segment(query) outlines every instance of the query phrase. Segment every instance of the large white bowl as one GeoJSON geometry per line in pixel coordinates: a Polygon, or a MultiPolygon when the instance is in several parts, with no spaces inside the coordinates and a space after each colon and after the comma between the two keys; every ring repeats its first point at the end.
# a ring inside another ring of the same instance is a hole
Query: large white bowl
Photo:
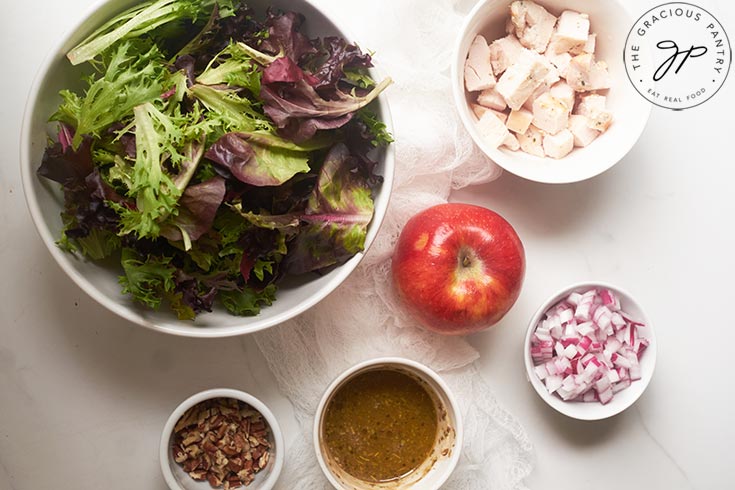
{"type": "Polygon", "coordinates": [[[451,68],[451,76],[454,98],[463,124],[475,142],[493,161],[506,170],[529,180],[547,183],[567,183],[585,180],[606,171],[623,158],[636,142],[644,129],[652,106],[636,92],[626,75],[622,54],[628,32],[633,25],[634,20],[619,0],[592,1],[586,0],[539,0],[535,1],[557,17],[564,10],[573,10],[589,14],[592,32],[597,33],[596,58],[608,63],[612,82],[607,98],[607,106],[613,114],[613,123],[607,131],[585,148],[576,148],[567,156],[559,160],[538,157],[519,151],[514,152],[506,148],[495,148],[485,143],[476,128],[476,120],[470,106],[470,98],[464,87],[464,65],[470,45],[476,35],[481,34],[490,42],[505,36],[505,24],[510,15],[509,6],[513,0],[482,0],[468,14],[456,42],[451,68]]]}
{"type": "MultiPolygon", "coordinates": [[[[194,322],[183,322],[165,308],[154,311],[135,303],[127,296],[121,294],[117,278],[121,271],[117,268],[80,259],[59,249],[54,243],[61,236],[62,224],[59,214],[63,207],[63,196],[57,183],[39,179],[36,175],[52,126],[46,122],[61,101],[58,95],[59,89],[79,87],[83,67],[73,67],[65,57],[66,52],[73,47],[109,18],[135,4],[139,0],[107,0],[96,3],[67,35],[60,39],[41,67],[30,91],[22,128],[21,147],[21,167],[23,186],[30,213],[43,241],[56,261],[75,283],[94,299],[114,313],[145,327],[171,334],[195,337],[220,337],[250,333],[270,327],[296,316],[316,304],[341,284],[357,266],[364,254],[360,253],[323,276],[310,275],[286,280],[281,285],[273,305],[265,308],[256,317],[236,317],[221,309],[199,315],[194,322]]],[[[250,0],[248,4],[263,16],[268,5],[300,12],[306,16],[305,30],[310,37],[336,35],[351,39],[348,35],[308,0],[250,0]]],[[[374,239],[386,212],[393,181],[394,151],[390,146],[380,156],[378,171],[385,180],[376,195],[374,218],[368,229],[365,247],[366,251],[374,239]]],[[[392,132],[392,122],[386,96],[382,94],[378,99],[376,111],[388,128],[392,132]]],[[[381,78],[380,73],[375,73],[375,78],[381,78]]]]}
{"type": "Polygon", "coordinates": [[[611,417],[623,411],[634,404],[647,388],[652,378],[656,362],[657,352],[657,344],[653,326],[640,305],[627,291],[607,283],[595,281],[574,284],[562,289],[549,298],[539,308],[530,320],[523,346],[524,351],[523,356],[528,379],[536,392],[550,407],[563,414],[572,418],[583,420],[599,420],[611,417]],[[555,394],[550,394],[543,383],[534,372],[534,364],[530,350],[532,336],[538,324],[549,309],[573,292],[582,293],[594,288],[602,288],[611,290],[618,296],[623,310],[645,325],[638,333],[649,341],[649,345],[643,353],[640,360],[642,379],[632,382],[630,386],[616,393],[611,401],[604,405],[598,402],[587,402],[565,401],[555,394]]]}

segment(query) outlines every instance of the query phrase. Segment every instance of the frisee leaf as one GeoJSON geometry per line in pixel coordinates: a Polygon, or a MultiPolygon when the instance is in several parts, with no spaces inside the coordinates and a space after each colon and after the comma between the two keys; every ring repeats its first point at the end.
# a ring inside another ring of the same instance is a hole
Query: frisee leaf
{"type": "Polygon", "coordinates": [[[122,248],[121,261],[124,273],[125,274],[119,277],[119,282],[123,287],[122,294],[130,294],[134,300],[155,309],[159,307],[164,295],[173,291],[175,285],[173,278],[175,268],[169,264],[170,258],[151,257],[141,257],[137,252],[130,248],[122,248]]]}
{"type": "Polygon", "coordinates": [[[375,113],[366,108],[363,108],[356,113],[356,117],[365,124],[368,130],[373,136],[371,142],[374,147],[382,147],[394,142],[393,136],[387,131],[387,127],[385,123],[381,121],[375,113]]]}
{"type": "Polygon", "coordinates": [[[269,284],[264,289],[259,291],[249,287],[245,287],[242,291],[220,291],[219,296],[224,306],[232,313],[239,316],[252,316],[257,315],[260,311],[262,306],[270,306],[276,298],[275,295],[277,288],[274,284],[269,284]]]}
{"type": "Polygon", "coordinates": [[[231,15],[233,10],[232,0],[151,0],[141,3],[119,14],[99,28],[68,53],[67,57],[74,66],[94,58],[119,41],[130,38],[136,38],[170,22],[186,19],[196,21],[198,17],[209,15],[214,5],[219,4],[221,16],[231,15]]]}
{"type": "Polygon", "coordinates": [[[140,43],[124,42],[102,61],[103,72],[99,78],[93,76],[89,78],[89,86],[82,98],[67,91],[60,92],[64,102],[51,119],[71,124],[76,129],[72,143],[74,150],[78,148],[85,135],[99,136],[100,131],[130,115],[134,107],[159,97],[163,90],[164,83],[169,73],[163,62],[162,55],[156,46],[149,46],[142,52],[140,43]]]}

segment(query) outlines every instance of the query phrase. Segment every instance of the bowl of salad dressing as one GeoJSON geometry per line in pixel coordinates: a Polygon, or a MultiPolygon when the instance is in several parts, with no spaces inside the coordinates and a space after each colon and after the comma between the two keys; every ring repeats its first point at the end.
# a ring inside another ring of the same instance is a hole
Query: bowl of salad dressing
{"type": "Polygon", "coordinates": [[[338,490],[360,490],[399,489],[426,490],[439,488],[449,477],[459,458],[462,441],[461,417],[455,401],[447,386],[437,374],[422,364],[402,358],[379,358],[358,364],[340,375],[327,389],[318,407],[314,425],[314,442],[320,465],[331,484],[338,490]]]}

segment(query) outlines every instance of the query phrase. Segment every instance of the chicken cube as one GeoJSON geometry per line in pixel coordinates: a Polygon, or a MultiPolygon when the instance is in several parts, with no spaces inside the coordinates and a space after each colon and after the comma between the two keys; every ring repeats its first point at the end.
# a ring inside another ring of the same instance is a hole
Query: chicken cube
{"type": "Polygon", "coordinates": [[[507,128],[515,133],[522,134],[526,132],[531,124],[533,117],[533,115],[531,111],[525,109],[521,109],[517,111],[511,111],[506,121],[507,128]]]}
{"type": "Polygon", "coordinates": [[[498,39],[491,43],[489,47],[490,61],[495,76],[498,77],[510,66],[517,60],[523,47],[514,35],[509,35],[505,37],[498,39]]]}
{"type": "Polygon", "coordinates": [[[543,150],[546,155],[556,159],[562,158],[571,152],[574,146],[574,137],[570,130],[565,128],[556,134],[546,134],[543,139],[543,150]]]}
{"type": "Polygon", "coordinates": [[[582,49],[587,42],[589,35],[590,23],[588,15],[569,10],[566,10],[559,16],[556,28],[553,33],[550,42],[555,54],[572,51],[574,49],[582,49]]]}
{"type": "Polygon", "coordinates": [[[511,21],[514,27],[514,31],[519,40],[522,45],[539,53],[541,53],[545,51],[550,40],[556,23],[556,17],[551,14],[541,6],[531,1],[518,0],[511,3],[511,21]]]}
{"type": "Polygon", "coordinates": [[[543,134],[539,129],[532,125],[530,125],[526,132],[518,135],[517,136],[521,149],[525,152],[535,156],[542,157],[542,159],[545,155],[543,147],[543,134]]]}
{"type": "Polygon", "coordinates": [[[545,56],[557,70],[560,76],[561,77],[566,78],[567,71],[572,57],[569,53],[552,54],[547,51],[545,54],[545,56]]]}
{"type": "Polygon", "coordinates": [[[586,116],[575,114],[569,116],[569,129],[573,135],[574,139],[574,146],[579,147],[585,147],[595,140],[600,133],[600,132],[592,128],[589,120],[586,116]]]}
{"type": "Polygon", "coordinates": [[[465,84],[468,91],[478,91],[487,89],[495,86],[497,80],[494,75],[490,61],[490,51],[487,42],[483,36],[479,35],[474,38],[469,50],[468,55],[464,68],[465,84]]]}
{"type": "Polygon", "coordinates": [[[587,117],[591,128],[602,132],[608,129],[612,121],[612,114],[606,110],[606,97],[598,94],[589,94],[581,97],[577,105],[576,113],[587,117]]]}
{"type": "Polygon", "coordinates": [[[508,106],[514,110],[518,110],[539,85],[543,82],[544,77],[548,75],[549,70],[545,63],[541,61],[539,56],[534,56],[535,53],[524,48],[520,54],[518,61],[508,68],[506,70],[498,81],[495,88],[504,98],[508,106]]]}
{"type": "Polygon", "coordinates": [[[478,96],[477,101],[481,105],[498,111],[502,111],[506,109],[507,105],[505,100],[501,94],[494,88],[493,88],[483,90],[478,96]]]}
{"type": "Polygon", "coordinates": [[[571,86],[564,81],[560,81],[553,85],[549,90],[550,95],[551,95],[565,105],[567,109],[567,112],[571,113],[572,112],[575,100],[575,93],[571,86]]]}
{"type": "Polygon", "coordinates": [[[506,139],[509,134],[510,134],[506,127],[503,123],[496,115],[491,112],[486,112],[480,119],[477,124],[478,131],[483,141],[493,148],[499,147],[506,139]]]}
{"type": "Polygon", "coordinates": [[[606,106],[606,97],[602,95],[596,94],[587,94],[580,96],[579,104],[578,104],[576,114],[588,115],[594,111],[604,111],[606,106]]]}
{"type": "Polygon", "coordinates": [[[606,63],[599,61],[595,61],[594,56],[589,53],[583,53],[572,58],[567,69],[566,78],[567,82],[576,91],[588,91],[606,89],[610,87],[610,77],[608,72],[606,63]]]}
{"type": "Polygon", "coordinates": [[[520,144],[516,136],[511,133],[508,133],[508,135],[504,141],[503,140],[502,146],[504,146],[513,151],[516,151],[520,149],[520,144]]]}
{"type": "Polygon", "coordinates": [[[523,105],[522,108],[532,112],[533,109],[533,102],[537,99],[543,94],[548,92],[550,87],[545,83],[540,84],[529,97],[523,105]]]}
{"type": "Polygon", "coordinates": [[[507,118],[507,114],[489,108],[478,104],[471,104],[472,111],[479,121],[485,113],[490,112],[494,114],[505,124],[507,118]]]}
{"type": "Polygon", "coordinates": [[[596,46],[596,39],[597,35],[595,33],[591,33],[588,37],[587,42],[583,46],[571,49],[570,52],[571,54],[576,55],[585,53],[594,54],[596,46]]]}
{"type": "Polygon", "coordinates": [[[554,97],[549,93],[545,93],[535,100],[533,104],[533,125],[551,134],[555,134],[566,128],[568,124],[568,113],[566,105],[554,97]]]}

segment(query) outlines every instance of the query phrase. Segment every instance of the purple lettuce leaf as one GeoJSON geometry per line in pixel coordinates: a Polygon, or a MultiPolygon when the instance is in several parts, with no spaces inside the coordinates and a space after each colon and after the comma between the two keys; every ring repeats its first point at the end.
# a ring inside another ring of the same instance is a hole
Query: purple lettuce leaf
{"type": "Polygon", "coordinates": [[[289,252],[285,260],[285,268],[288,273],[298,274],[321,269],[343,262],[364,249],[367,228],[373,216],[374,205],[368,183],[359,175],[351,171],[355,164],[347,146],[341,143],[334,146],[327,155],[315,188],[310,197],[306,212],[300,217],[302,225],[296,238],[289,243],[289,252]]]}
{"type": "Polygon", "coordinates": [[[281,12],[273,8],[269,8],[264,24],[268,32],[268,36],[259,43],[259,49],[270,54],[276,55],[280,54],[287,57],[297,63],[304,55],[316,53],[316,51],[311,42],[300,30],[305,19],[302,14],[293,12],[281,12]]]}
{"type": "Polygon", "coordinates": [[[303,142],[313,137],[319,129],[339,129],[353,118],[354,112],[370,103],[391,83],[390,79],[384,80],[363,97],[335,90],[331,99],[324,99],[311,84],[312,79],[288,59],[283,59],[266,67],[263,74],[260,97],[263,101],[265,113],[270,117],[279,129],[281,135],[297,142],[303,142]]]}
{"type": "Polygon", "coordinates": [[[327,37],[322,40],[320,51],[325,53],[324,62],[312,72],[318,83],[312,84],[317,91],[325,97],[330,98],[338,88],[339,83],[345,76],[345,69],[369,68],[373,66],[371,57],[368,53],[363,53],[357,45],[348,43],[344,38],[338,37],[327,37]]]}
{"type": "Polygon", "coordinates": [[[222,203],[226,190],[225,181],[220,177],[215,177],[207,181],[194,185],[189,185],[179,200],[179,206],[178,215],[170,217],[161,229],[161,235],[172,241],[186,240],[185,233],[190,241],[196,241],[211,229],[218,209],[222,203]]]}

